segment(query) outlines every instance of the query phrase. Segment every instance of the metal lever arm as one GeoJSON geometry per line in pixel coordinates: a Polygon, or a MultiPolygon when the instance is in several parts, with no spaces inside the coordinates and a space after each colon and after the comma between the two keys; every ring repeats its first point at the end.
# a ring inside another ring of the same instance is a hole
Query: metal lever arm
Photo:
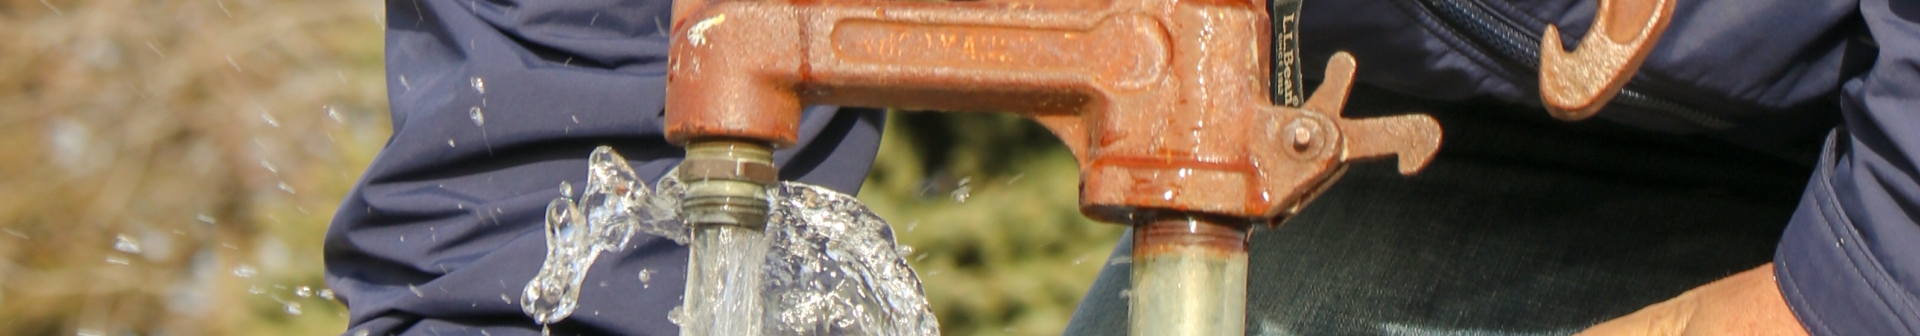
{"type": "Polygon", "coordinates": [[[1282,190],[1273,190],[1288,196],[1275,204],[1272,224],[1276,225],[1297,212],[1334,182],[1350,162],[1389,156],[1397,156],[1400,173],[1410,175],[1420,170],[1435,156],[1442,137],[1440,125],[1430,115],[1414,114],[1357,119],[1338,118],[1348,97],[1357,63],[1350,54],[1339,52],[1329,61],[1324,81],[1300,109],[1299,118],[1281,118],[1286,126],[1274,128],[1293,155],[1304,160],[1269,165],[1268,177],[1288,176],[1287,172],[1306,173],[1306,176],[1295,175],[1274,185],[1284,186],[1282,190]],[[1322,120],[1329,122],[1331,127],[1321,127],[1322,120]]]}
{"type": "Polygon", "coordinates": [[[1557,27],[1550,25],[1546,28],[1542,41],[1540,78],[1542,99],[1549,112],[1557,118],[1565,120],[1579,120],[1587,118],[1598,112],[1631,78],[1656,44],[1670,21],[1676,0],[1600,0],[1592,27],[1572,53],[1565,52],[1557,27]]]}
{"type": "MultiPolygon", "coordinates": [[[[1400,173],[1410,175],[1420,170],[1436,154],[1441,138],[1441,127],[1432,117],[1422,114],[1407,114],[1394,116],[1359,119],[1337,118],[1335,122],[1343,135],[1343,149],[1337,160],[1343,163],[1352,161],[1391,155],[1398,158],[1400,173]]],[[[1355,69],[1355,59],[1343,51],[1330,60],[1325,80],[1303,107],[1312,112],[1337,114],[1343,108],[1350,90],[1355,69]]]]}

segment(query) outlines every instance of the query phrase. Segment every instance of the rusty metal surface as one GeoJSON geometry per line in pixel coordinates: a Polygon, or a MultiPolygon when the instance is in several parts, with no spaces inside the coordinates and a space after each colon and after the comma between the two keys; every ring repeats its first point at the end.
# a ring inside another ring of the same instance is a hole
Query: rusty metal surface
{"type": "Polygon", "coordinates": [[[1327,80],[1301,109],[1275,105],[1268,98],[1269,23],[1262,1],[1204,0],[1068,0],[1037,2],[985,1],[939,3],[865,0],[707,0],[675,2],[667,103],[667,135],[672,142],[714,137],[754,139],[785,147],[796,140],[799,107],[810,103],[928,110],[1012,112],[1033,118],[1062,138],[1082,165],[1082,211],[1097,219],[1123,224],[1135,209],[1161,209],[1240,218],[1285,218],[1333,180],[1349,160],[1397,155],[1405,173],[1419,169],[1438,147],[1440,131],[1431,117],[1411,116],[1351,120],[1339,117],[1356,64],[1343,52],[1330,61],[1327,80]]]}
{"type": "Polygon", "coordinates": [[[1252,224],[1244,219],[1165,212],[1141,212],[1132,224],[1135,228],[1134,237],[1134,255],[1139,256],[1150,256],[1168,253],[1175,253],[1188,247],[1199,247],[1210,253],[1218,253],[1217,257],[1227,257],[1233,255],[1244,256],[1248,250],[1248,233],[1252,224]]]}
{"type": "Polygon", "coordinates": [[[1563,120],[1579,120],[1587,118],[1598,112],[1631,78],[1656,44],[1670,21],[1676,0],[1600,0],[1592,27],[1572,53],[1565,52],[1557,27],[1549,25],[1543,35],[1540,73],[1541,93],[1544,104],[1552,115],[1563,120]]]}

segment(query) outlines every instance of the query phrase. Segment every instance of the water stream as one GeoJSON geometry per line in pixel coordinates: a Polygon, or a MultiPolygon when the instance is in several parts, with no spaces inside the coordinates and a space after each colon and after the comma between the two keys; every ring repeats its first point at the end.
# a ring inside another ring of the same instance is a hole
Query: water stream
{"type": "Polygon", "coordinates": [[[670,171],[650,190],[617,153],[604,146],[595,150],[590,158],[589,181],[578,202],[565,196],[551,202],[547,216],[548,254],[540,272],[527,284],[521,300],[523,311],[538,323],[549,324],[565,319],[579,303],[578,288],[599,253],[621,250],[634,233],[664,236],[682,245],[693,243],[694,253],[714,253],[708,264],[689,266],[733,269],[722,279],[689,279],[688,306],[676,308],[670,317],[686,335],[938,335],[938,324],[928,306],[918,278],[900,254],[886,223],[852,196],[821,187],[787,181],[767,187],[772,206],[764,232],[735,227],[705,228],[696,235],[679,218],[679,202],[685,188],[670,171]]]}

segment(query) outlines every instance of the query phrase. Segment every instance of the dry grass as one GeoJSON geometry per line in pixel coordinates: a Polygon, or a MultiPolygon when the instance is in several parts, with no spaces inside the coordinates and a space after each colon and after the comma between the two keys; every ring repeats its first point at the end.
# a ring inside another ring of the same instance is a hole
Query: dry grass
{"type": "Polygon", "coordinates": [[[294,295],[299,286],[321,287],[319,241],[335,205],[387,135],[380,64],[380,2],[228,0],[164,1],[100,0],[95,1],[9,0],[0,3],[0,186],[0,289],[0,335],[165,333],[179,335],[330,334],[345,328],[338,303],[294,295]],[[141,243],[137,254],[113,249],[120,235],[141,243]],[[260,272],[244,279],[231,271],[244,265],[260,272]],[[284,311],[298,303],[299,316],[284,311]]]}

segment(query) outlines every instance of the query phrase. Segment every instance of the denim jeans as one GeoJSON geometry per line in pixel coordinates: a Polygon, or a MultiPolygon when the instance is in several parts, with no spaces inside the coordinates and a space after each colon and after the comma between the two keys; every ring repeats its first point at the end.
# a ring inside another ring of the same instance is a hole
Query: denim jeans
{"type": "MultiPolygon", "coordinates": [[[[1653,134],[1600,121],[1565,123],[1545,119],[1545,111],[1492,104],[1432,104],[1356,92],[1349,114],[1398,113],[1415,109],[1429,111],[1442,122],[1446,138],[1439,156],[1418,176],[1400,176],[1390,161],[1358,164],[1296,217],[1277,228],[1256,228],[1251,235],[1246,327],[1248,335],[1562,335],[1664,300],[1698,286],[1768,262],[1809,173],[1804,161],[1737,148],[1706,139],[1653,134]]],[[[1128,300],[1118,293],[1129,287],[1129,263],[1109,263],[1089,291],[1066,330],[1066,335],[1125,335],[1128,300]]],[[[1130,255],[1131,233],[1113,251],[1115,257],[1130,255]]]]}

